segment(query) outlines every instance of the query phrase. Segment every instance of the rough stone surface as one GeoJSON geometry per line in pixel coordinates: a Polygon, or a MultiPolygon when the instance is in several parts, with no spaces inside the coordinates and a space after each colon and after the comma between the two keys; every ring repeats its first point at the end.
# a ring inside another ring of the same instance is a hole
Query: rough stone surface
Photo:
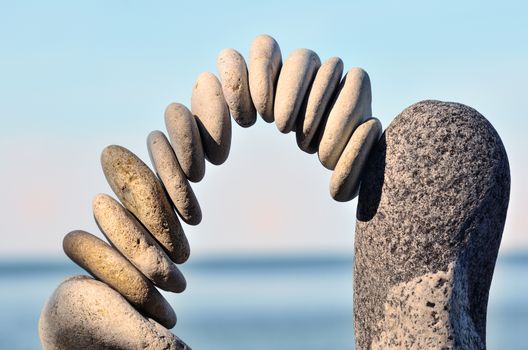
{"type": "Polygon", "coordinates": [[[148,278],[159,287],[165,290],[180,293],[185,289],[186,285],[185,278],[164,251],[142,225],[119,203],[111,197],[105,194],[98,194],[92,202],[92,208],[94,216],[98,226],[106,237],[116,249],[124,256],[139,270],[148,278]]]}
{"type": "Polygon", "coordinates": [[[382,130],[381,123],[374,117],[359,125],[352,135],[339,159],[331,178],[330,185],[330,193],[335,200],[343,202],[352,200],[358,195],[361,176],[367,162],[369,154],[381,135],[382,130]]]}
{"type": "Polygon", "coordinates": [[[316,153],[318,146],[317,142],[314,146],[313,141],[324,116],[327,116],[328,107],[340,81],[343,71],[343,63],[341,59],[337,57],[331,57],[322,64],[317,72],[315,78],[309,91],[307,100],[297,120],[296,135],[297,143],[300,149],[308,153],[316,153]]]}
{"type": "Polygon", "coordinates": [[[76,263],[98,279],[104,282],[117,291],[135,306],[168,328],[172,328],[176,322],[176,316],[170,305],[149,280],[145,277],[124,257],[115,249],[103,241],[89,233],[80,230],[70,232],[64,237],[63,244],[64,252],[76,263]]]}
{"type": "Polygon", "coordinates": [[[184,105],[177,103],[172,103],[166,108],[165,115],[165,123],[168,135],[177,158],[180,165],[187,178],[193,182],[198,182],[203,179],[205,172],[205,157],[201,139],[197,123],[193,115],[184,105]]]}
{"type": "Polygon", "coordinates": [[[259,35],[254,40],[250,48],[249,57],[249,82],[251,98],[257,111],[266,122],[270,123],[274,121],[274,103],[275,89],[282,64],[282,55],[278,43],[271,37],[267,35],[259,35]]]}
{"type": "Polygon", "coordinates": [[[154,168],[162,182],[176,210],[180,216],[187,224],[196,225],[200,223],[202,218],[202,214],[200,206],[192,188],[187,180],[183,171],[180,166],[176,157],[168,140],[161,131],[153,131],[148,135],[147,143],[149,155],[154,168]]]}
{"type": "Polygon", "coordinates": [[[144,317],[138,312],[118,293],[108,286],[87,276],[75,276],[64,281],[54,292],[44,307],[39,320],[39,336],[44,349],[49,350],[87,349],[95,350],[110,349],[130,350],[143,349],[157,350],[161,349],[172,350],[191,350],[181,340],[155,321],[144,317]]]}
{"type": "Polygon", "coordinates": [[[190,255],[189,245],[177,216],[172,207],[159,180],[146,164],[124,147],[112,145],[105,148],[101,155],[101,162],[104,174],[110,186],[121,202],[147,229],[164,249],[172,260],[177,263],[184,263],[190,255]]]}
{"type": "Polygon", "coordinates": [[[484,349],[488,294],[505,220],[509,197],[510,180],[507,156],[499,136],[486,119],[475,110],[460,104],[435,101],[424,101],[408,107],[390,124],[370,156],[360,189],[355,238],[354,305],[355,331],[357,349],[381,348],[386,349],[484,349]]]}
{"type": "Polygon", "coordinates": [[[225,162],[229,154],[231,142],[231,121],[228,109],[223,94],[221,85],[218,79],[211,72],[204,72],[198,76],[192,91],[191,104],[191,111],[195,115],[203,146],[206,158],[213,164],[219,165],[225,162]]]}
{"type": "Polygon", "coordinates": [[[279,131],[283,133],[288,133],[293,129],[308,90],[312,83],[321,64],[320,60],[317,54],[311,50],[305,49],[297,49],[290,54],[285,61],[280,72],[276,89],[274,108],[274,116],[276,125],[279,131]]]}
{"type": "Polygon", "coordinates": [[[252,125],[256,122],[256,110],[252,102],[249,88],[248,73],[247,67],[244,59],[240,53],[233,49],[223,49],[220,53],[217,59],[217,69],[219,73],[223,92],[226,102],[233,118],[241,127],[248,127],[252,125]]]}
{"type": "Polygon", "coordinates": [[[369,76],[362,68],[351,68],[339,86],[336,98],[331,107],[324,129],[318,150],[318,155],[321,162],[327,169],[334,170],[338,160],[355,128],[364,121],[371,116],[371,89],[369,76]]]}

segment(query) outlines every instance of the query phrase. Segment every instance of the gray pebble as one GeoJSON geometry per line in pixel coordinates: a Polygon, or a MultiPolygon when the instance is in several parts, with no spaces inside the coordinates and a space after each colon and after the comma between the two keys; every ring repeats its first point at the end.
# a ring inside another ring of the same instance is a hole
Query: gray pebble
{"type": "Polygon", "coordinates": [[[98,279],[104,282],[117,291],[137,308],[150,316],[166,327],[171,328],[176,324],[176,315],[170,305],[149,280],[148,280],[124,257],[115,249],[100,239],[86,232],[78,230],[70,232],[64,237],[63,244],[64,253],[76,263],[98,279]]]}
{"type": "Polygon", "coordinates": [[[381,135],[382,127],[378,119],[372,118],[357,127],[353,133],[338,161],[331,178],[330,185],[330,192],[332,197],[336,200],[341,202],[350,201],[358,195],[361,176],[371,151],[381,135]]]}
{"type": "Polygon", "coordinates": [[[178,103],[172,103],[166,108],[165,115],[165,123],[168,135],[173,148],[179,163],[182,169],[189,181],[198,182],[203,179],[205,172],[205,159],[202,142],[200,136],[199,130],[195,119],[191,112],[183,105],[178,103]]]}
{"type": "Polygon", "coordinates": [[[266,122],[270,123],[274,121],[274,103],[275,89],[282,63],[282,58],[279,46],[275,40],[268,35],[259,35],[254,40],[250,48],[249,57],[249,82],[251,97],[257,111],[266,122]]]}
{"type": "Polygon", "coordinates": [[[315,52],[307,49],[297,49],[288,56],[283,65],[279,76],[275,95],[274,110],[275,123],[280,132],[287,133],[293,129],[308,90],[321,64],[319,57],[315,52]]]}
{"type": "Polygon", "coordinates": [[[182,274],[154,239],[138,221],[119,203],[111,197],[105,194],[99,194],[94,199],[92,203],[92,208],[97,224],[103,233],[115,248],[121,252],[130,262],[148,278],[159,287],[165,290],[178,293],[183,291],[186,286],[186,281],[182,274]]]}
{"type": "Polygon", "coordinates": [[[256,111],[250,96],[248,77],[248,72],[245,60],[240,53],[233,49],[228,48],[221,51],[217,59],[217,67],[220,77],[224,96],[232,116],[237,123],[243,127],[248,127],[252,125],[256,122],[256,111]]]}
{"type": "Polygon", "coordinates": [[[47,302],[41,314],[38,326],[40,339],[44,350],[56,350],[77,349],[96,350],[109,349],[134,350],[138,349],[155,350],[161,349],[172,350],[191,350],[188,346],[168,330],[153,320],[144,317],[138,312],[117,292],[105,284],[86,276],[76,276],[66,280],[59,285],[47,302]]]}
{"type": "Polygon", "coordinates": [[[200,223],[202,216],[200,206],[196,197],[180,166],[169,142],[165,136],[161,131],[153,131],[148,136],[147,145],[150,158],[154,168],[162,182],[176,210],[180,216],[187,224],[196,225],[200,223]]]}
{"type": "Polygon", "coordinates": [[[510,193],[510,175],[507,155],[499,136],[490,123],[474,109],[457,103],[434,101],[423,101],[407,108],[390,124],[370,155],[360,188],[355,236],[354,307],[356,349],[485,349],[486,315],[489,290],[504,226],[510,193]]]}
{"type": "Polygon", "coordinates": [[[189,245],[177,216],[170,203],[159,180],[146,164],[124,147],[112,145],[105,148],[101,155],[101,162],[104,174],[110,186],[121,202],[148,230],[165,250],[171,259],[177,263],[183,263],[188,259],[190,252],[189,245]]]}
{"type": "Polygon", "coordinates": [[[223,94],[221,85],[218,79],[211,72],[203,72],[197,79],[193,88],[191,102],[191,108],[192,112],[196,117],[206,158],[214,165],[219,165],[225,162],[229,154],[231,142],[231,121],[226,103],[223,94]]]}
{"type": "Polygon", "coordinates": [[[297,143],[300,149],[308,153],[315,153],[318,148],[318,141],[314,146],[314,142],[318,128],[323,124],[322,119],[328,115],[328,108],[341,79],[343,71],[343,63],[341,59],[337,57],[332,57],[325,61],[318,70],[309,92],[305,107],[301,112],[299,116],[296,131],[296,135],[297,143]]]}
{"type": "Polygon", "coordinates": [[[323,133],[322,138],[319,144],[318,155],[321,162],[327,169],[334,170],[338,160],[355,128],[365,120],[371,116],[371,89],[369,76],[362,68],[352,68],[347,73],[340,85],[336,99],[331,108],[323,133]]]}

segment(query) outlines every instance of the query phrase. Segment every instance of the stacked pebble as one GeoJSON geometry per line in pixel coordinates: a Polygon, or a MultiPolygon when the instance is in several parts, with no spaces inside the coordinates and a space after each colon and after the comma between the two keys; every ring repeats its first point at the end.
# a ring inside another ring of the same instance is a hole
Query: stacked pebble
{"type": "Polygon", "coordinates": [[[111,245],[85,231],[73,231],[65,236],[63,244],[65,253],[94,277],[80,276],[68,279],[59,286],[44,308],[39,323],[39,332],[44,349],[81,348],[151,348],[190,349],[166,329],[175,326],[176,317],[172,308],[155,287],[178,293],[186,289],[185,279],[174,263],[181,264],[189,258],[189,246],[178,217],[189,225],[198,225],[202,218],[201,208],[189,182],[199,182],[205,176],[205,159],[216,166],[224,163],[228,157],[231,141],[231,116],[241,127],[248,127],[256,123],[257,111],[268,124],[275,121],[277,128],[284,133],[295,131],[299,149],[309,153],[318,153],[321,163],[333,172],[330,184],[331,196],[338,201],[348,201],[357,196],[362,172],[369,154],[381,135],[382,128],[379,121],[371,116],[371,92],[369,76],[360,68],[352,68],[342,79],[343,63],[339,58],[333,57],[322,63],[316,53],[307,49],[298,49],[291,53],[283,63],[279,46],[271,36],[261,35],[254,40],[249,53],[249,71],[242,55],[233,49],[224,49],[218,57],[217,66],[221,80],[211,73],[205,72],[198,77],[192,91],[191,110],[179,103],[170,104],[164,112],[168,138],[160,130],[148,134],[147,145],[152,164],[157,175],[135,155],[124,147],[113,145],[103,149],[101,160],[104,175],[120,202],[105,194],[98,194],[93,201],[93,213],[98,226],[111,245]]]}

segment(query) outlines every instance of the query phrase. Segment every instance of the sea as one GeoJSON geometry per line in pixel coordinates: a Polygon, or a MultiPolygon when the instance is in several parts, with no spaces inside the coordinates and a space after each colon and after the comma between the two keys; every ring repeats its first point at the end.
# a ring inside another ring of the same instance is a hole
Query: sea
{"type": "MultiPolygon", "coordinates": [[[[177,312],[178,324],[171,330],[195,350],[258,350],[281,349],[291,350],[354,349],[353,321],[352,312],[352,258],[311,256],[275,257],[244,257],[228,258],[220,257],[192,260],[181,267],[187,279],[188,289],[182,294],[163,293],[177,312]]],[[[40,349],[37,327],[38,318],[44,304],[55,288],[65,277],[85,273],[70,261],[65,260],[5,261],[0,264],[0,350],[40,349]]],[[[528,254],[499,256],[492,284],[488,309],[487,339],[488,349],[505,350],[528,350],[528,254]]]]}

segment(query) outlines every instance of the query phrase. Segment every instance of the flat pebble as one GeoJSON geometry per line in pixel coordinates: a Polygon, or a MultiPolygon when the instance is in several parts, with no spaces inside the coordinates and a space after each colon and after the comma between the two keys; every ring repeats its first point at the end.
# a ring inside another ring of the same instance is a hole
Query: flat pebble
{"type": "Polygon", "coordinates": [[[191,350],[188,346],[168,330],[153,320],[144,317],[129,304],[118,292],[101,282],[86,276],[77,276],[66,279],[59,285],[47,302],[41,314],[38,325],[39,336],[44,350],[75,349],[97,350],[108,349],[115,349],[132,350],[136,349],[155,350],[161,349],[172,350],[191,350]]]}
{"type": "Polygon", "coordinates": [[[233,49],[228,48],[221,51],[217,59],[217,67],[220,77],[223,93],[233,119],[242,127],[248,127],[252,125],[256,122],[256,111],[252,101],[249,89],[248,72],[245,60],[240,53],[233,49]]]}
{"type": "Polygon", "coordinates": [[[92,208],[97,224],[103,233],[115,248],[133,264],[139,270],[156,285],[165,290],[178,293],[183,291],[186,286],[186,281],[182,274],[155,240],[137,220],[117,201],[111,197],[105,194],[98,194],[92,202],[92,208]]]}
{"type": "Polygon", "coordinates": [[[321,64],[319,57],[315,52],[307,49],[297,49],[290,54],[285,61],[280,72],[275,95],[274,110],[275,123],[280,132],[287,133],[291,131],[294,126],[307,92],[321,64]]]}
{"type": "Polygon", "coordinates": [[[299,116],[297,122],[296,135],[297,143],[300,149],[308,153],[316,153],[318,146],[318,142],[314,145],[313,141],[323,118],[328,116],[328,112],[329,106],[341,79],[343,71],[343,63],[341,59],[337,57],[331,57],[322,64],[318,70],[309,92],[306,104],[304,109],[299,116]]]}
{"type": "Polygon", "coordinates": [[[165,250],[173,261],[177,263],[183,263],[188,259],[190,252],[189,245],[177,216],[172,207],[159,180],[146,164],[130,151],[123,147],[112,144],[104,149],[101,156],[101,161],[104,174],[110,186],[121,202],[148,230],[165,250]]]}
{"type": "Polygon", "coordinates": [[[371,118],[359,126],[353,133],[338,161],[331,178],[330,185],[330,192],[333,198],[338,201],[343,202],[351,200],[358,195],[361,177],[367,161],[368,156],[381,135],[382,127],[378,119],[371,118]]]}
{"type": "Polygon", "coordinates": [[[196,197],[180,166],[169,142],[165,135],[160,131],[153,131],[148,136],[147,143],[149,155],[154,168],[162,182],[176,210],[180,216],[187,224],[196,225],[200,223],[202,216],[200,206],[196,197]]]}
{"type": "Polygon", "coordinates": [[[172,103],[165,109],[165,123],[168,135],[173,148],[179,163],[183,171],[188,179],[193,182],[198,182],[203,179],[205,172],[205,157],[198,127],[195,119],[191,112],[184,105],[177,103],[172,103]]]}
{"type": "Polygon", "coordinates": [[[170,305],[149,280],[144,277],[132,264],[115,249],[105,242],[89,233],[79,230],[68,233],[63,240],[63,248],[65,253],[76,263],[98,279],[104,282],[117,291],[126,299],[139,309],[143,311],[166,327],[171,328],[176,324],[176,315],[170,305]]]}
{"type": "Polygon", "coordinates": [[[280,49],[278,44],[273,38],[268,35],[259,35],[254,40],[250,48],[249,57],[249,85],[252,100],[257,111],[266,122],[270,123],[274,121],[274,103],[275,89],[282,63],[282,58],[280,49]]]}
{"type": "Polygon", "coordinates": [[[336,165],[338,160],[355,128],[365,120],[371,116],[371,88],[369,76],[362,68],[352,68],[347,73],[340,85],[336,99],[331,108],[323,133],[319,146],[318,153],[319,159],[326,168],[333,170],[336,165]]]}
{"type": "Polygon", "coordinates": [[[225,162],[229,154],[231,142],[231,121],[226,103],[223,94],[221,85],[218,79],[211,72],[203,72],[197,79],[193,88],[191,100],[191,111],[196,117],[206,158],[213,164],[219,165],[225,162]]]}

